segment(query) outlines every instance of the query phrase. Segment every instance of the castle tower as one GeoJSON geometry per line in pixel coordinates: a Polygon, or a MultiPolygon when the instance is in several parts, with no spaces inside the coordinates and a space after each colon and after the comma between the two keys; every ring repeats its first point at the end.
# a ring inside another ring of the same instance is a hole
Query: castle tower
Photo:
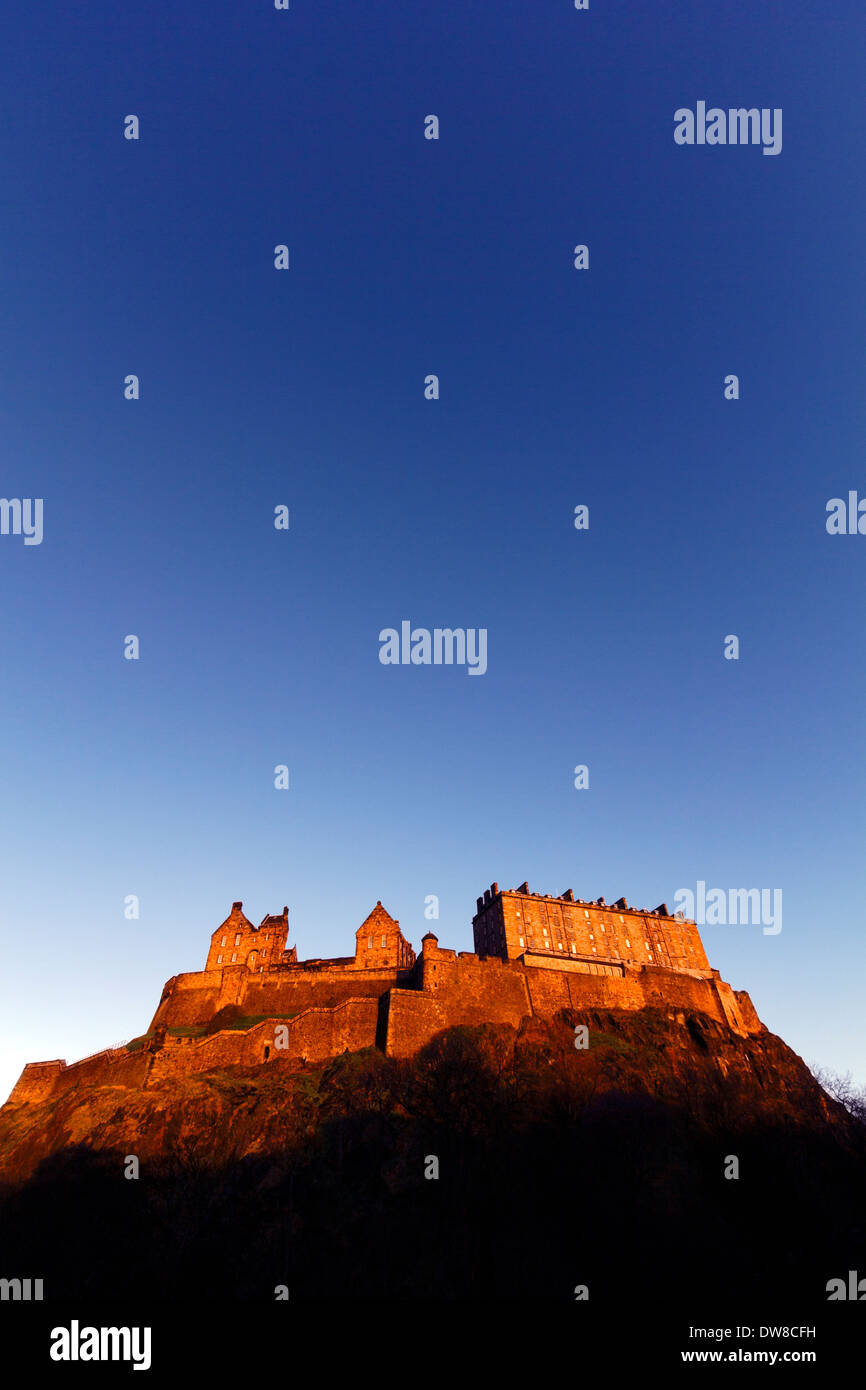
{"type": "Polygon", "coordinates": [[[284,958],[288,930],[288,908],[284,907],[281,915],[266,915],[258,928],[244,915],[242,901],[233,903],[230,914],[212,935],[205,970],[221,970],[229,966],[243,965],[254,973],[261,973],[284,958]]]}

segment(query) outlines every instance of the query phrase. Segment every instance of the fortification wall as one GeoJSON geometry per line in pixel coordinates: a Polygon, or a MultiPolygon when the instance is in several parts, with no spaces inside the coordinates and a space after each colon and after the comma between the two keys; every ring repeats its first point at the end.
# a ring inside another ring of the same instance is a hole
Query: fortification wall
{"type": "Polygon", "coordinates": [[[734,1031],[743,1035],[760,1031],[764,1028],[759,1019],[749,996],[745,991],[734,991],[729,984],[721,979],[718,972],[714,971],[712,985],[720,1006],[723,1019],[734,1031]]]}
{"type": "Polygon", "coordinates": [[[742,1004],[728,985],[717,977],[717,972],[708,978],[652,966],[627,968],[623,976],[583,973],[578,966],[562,971],[526,966],[533,1013],[550,1015],[562,1008],[639,1009],[645,1007],[673,1007],[705,1013],[742,1034],[760,1030],[761,1024],[747,994],[742,1004]]]}
{"type": "Polygon", "coordinates": [[[744,1026],[751,1035],[765,1030],[765,1026],[760,1019],[747,991],[734,991],[734,995],[737,1001],[744,1026]]]}
{"type": "Polygon", "coordinates": [[[53,1091],[66,1066],[64,1060],[53,1060],[26,1064],[6,1103],[38,1103],[47,1098],[53,1091]]]}
{"type": "Polygon", "coordinates": [[[525,973],[521,966],[513,962],[506,962],[497,957],[483,958],[472,953],[457,953],[451,950],[436,950],[432,952],[428,950],[422,957],[414,979],[427,994],[448,998],[448,1006],[455,1023],[498,1022],[516,1022],[531,1010],[525,973]]]}
{"type": "Polygon", "coordinates": [[[179,1026],[202,1026],[218,1011],[221,980],[223,972],[195,972],[174,977],[164,986],[163,994],[148,1028],[149,1033],[158,1027],[179,1026]]]}
{"type": "Polygon", "coordinates": [[[525,1015],[552,1016],[563,1008],[637,1011],[644,1007],[672,1007],[705,1013],[743,1035],[763,1028],[747,993],[734,991],[714,974],[711,978],[682,974],[659,967],[628,968],[623,976],[586,973],[572,962],[567,970],[532,966],[490,958],[455,956],[454,952],[428,949],[423,958],[423,990],[393,989],[389,995],[385,1051],[394,1056],[410,1056],[440,1031],[449,1027],[486,1022],[518,1024],[525,1015]]]}
{"type": "Polygon", "coordinates": [[[62,1075],[64,1090],[79,1084],[91,1086],[103,1085],[128,1087],[141,1085],[149,1064],[149,1055],[143,1050],[131,1053],[124,1047],[105,1051],[67,1066],[62,1075]]]}
{"type": "Polygon", "coordinates": [[[379,998],[400,981],[400,973],[395,970],[348,970],[337,973],[328,970],[308,971],[301,969],[275,973],[274,977],[251,977],[242,998],[243,1007],[249,1015],[294,1013],[311,1008],[332,1008],[346,1000],[356,998],[379,998]]]}
{"type": "Polygon", "coordinates": [[[154,1056],[147,1083],[150,1087],[165,1079],[238,1065],[250,1066],[283,1061],[325,1061],[345,1051],[356,1051],[375,1045],[379,1006],[378,998],[348,999],[333,1008],[314,1008],[306,1010],[291,1020],[266,1020],[245,1031],[225,1029],[203,1039],[166,1038],[164,1047],[154,1056]],[[288,1029],[287,1047],[276,1047],[277,1028],[288,1029]]]}
{"type": "MultiPolygon", "coordinates": [[[[436,1034],[453,1025],[450,1015],[448,995],[444,996],[441,1001],[435,995],[407,989],[393,989],[388,996],[385,1051],[391,1057],[409,1057],[431,1040],[436,1034]]],[[[487,1019],[497,1023],[499,1019],[487,1019]]]]}
{"type": "Polygon", "coordinates": [[[478,1025],[486,1022],[518,1025],[521,1019],[533,1012],[526,970],[519,964],[494,957],[482,958],[473,954],[427,948],[419,964],[418,981],[424,985],[419,989],[392,989],[387,1000],[386,1053],[395,1056],[410,1056],[444,1028],[461,1025],[478,1025]]]}
{"type": "Polygon", "coordinates": [[[563,1009],[638,1010],[646,1006],[702,1012],[744,1036],[764,1029],[747,992],[734,990],[714,971],[706,975],[682,973],[655,966],[625,967],[622,974],[601,974],[597,962],[545,959],[536,965],[440,949],[429,936],[413,971],[333,971],[325,967],[279,971],[259,978],[242,969],[192,974],[170,980],[153,1022],[164,1027],[207,1023],[225,1003],[238,1003],[249,1016],[272,1015],[248,1030],[224,1029],[208,1037],[183,1038],[167,1035],[158,1051],[111,1049],[71,1065],[57,1060],[26,1065],[9,1101],[32,1103],[64,1093],[76,1085],[139,1087],[172,1076],[203,1072],[227,1066],[303,1060],[319,1064],[341,1053],[379,1045],[392,1057],[411,1056],[441,1030],[454,1026],[507,1023],[516,1026],[528,1015],[551,1016],[563,1009]],[[277,1028],[288,1028],[288,1047],[276,1047],[277,1028]]]}
{"type": "Polygon", "coordinates": [[[116,1086],[134,1088],[144,1085],[151,1059],[150,1055],[143,1051],[132,1053],[122,1048],[107,1050],[67,1066],[63,1061],[27,1064],[9,1097],[9,1103],[33,1103],[64,1094],[78,1085],[97,1086],[116,1086]]]}
{"type": "Polygon", "coordinates": [[[330,1008],[349,998],[368,997],[379,998],[409,973],[405,971],[317,967],[307,970],[300,965],[254,975],[244,967],[230,967],[224,970],[182,975],[167,983],[168,994],[162,999],[149,1028],[204,1026],[226,1005],[237,1005],[249,1016],[293,1014],[311,1008],[330,1008]]]}

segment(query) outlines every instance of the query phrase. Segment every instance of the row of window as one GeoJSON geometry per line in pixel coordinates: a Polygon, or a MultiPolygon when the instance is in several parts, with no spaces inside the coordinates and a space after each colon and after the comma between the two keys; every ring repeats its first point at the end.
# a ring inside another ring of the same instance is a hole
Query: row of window
{"type": "MultiPolygon", "coordinates": [[[[242,937],[242,933],[238,932],[235,936],[234,944],[236,947],[241,944],[242,937]]],[[[227,939],[225,935],[223,935],[220,941],[220,946],[225,948],[227,939]]],[[[268,941],[272,938],[270,932],[265,935],[264,939],[268,941]]]]}
{"type": "MultiPolygon", "coordinates": [[[[589,918],[590,914],[588,909],[584,909],[584,917],[589,918]]],[[[624,918],[622,914],[619,914],[619,922],[624,925],[624,918]]],[[[527,913],[525,920],[529,922],[531,917],[527,913]]],[[[521,916],[519,909],[516,913],[517,918],[521,916]]],[[[602,925],[602,931],[605,931],[604,925],[602,925]]]]}
{"type": "MultiPolygon", "coordinates": [[[[235,963],[237,959],[237,952],[232,952],[230,963],[235,963]]],[[[219,953],[217,959],[217,964],[223,963],[223,954],[219,953]]],[[[259,953],[262,959],[267,955],[267,950],[264,949],[259,953]]],[[[252,956],[253,962],[255,957],[256,953],[253,951],[252,956]]]]}
{"type": "MultiPolygon", "coordinates": [[[[653,954],[649,942],[645,942],[645,948],[649,960],[653,961],[653,954]]],[[[577,954],[576,942],[570,942],[570,950],[572,954],[577,954]]],[[[552,949],[550,941],[548,940],[543,942],[543,949],[552,949]]],[[[524,936],[518,938],[520,948],[525,949],[524,936]]],[[[561,950],[565,949],[562,941],[557,941],[556,945],[556,949],[561,950]]],[[[532,950],[534,943],[532,936],[528,934],[529,946],[532,950]]],[[[630,942],[627,938],[624,945],[630,949],[630,942]]],[[[592,952],[597,954],[597,947],[593,944],[592,952]]],[[[590,932],[590,940],[594,939],[593,934],[590,932]]]]}

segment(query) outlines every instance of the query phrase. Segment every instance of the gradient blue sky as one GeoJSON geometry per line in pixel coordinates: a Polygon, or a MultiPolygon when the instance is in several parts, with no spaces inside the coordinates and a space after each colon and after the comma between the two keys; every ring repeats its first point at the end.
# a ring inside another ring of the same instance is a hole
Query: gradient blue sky
{"type": "Polygon", "coordinates": [[[866,486],[864,470],[864,24],[859,3],[593,3],[581,14],[565,0],[418,5],[293,2],[287,14],[260,3],[41,6],[9,0],[0,27],[0,418],[3,496],[45,498],[43,545],[0,536],[2,1095],[28,1059],[75,1058],[145,1030],[167,976],[202,967],[210,934],[239,897],[253,921],[287,903],[300,956],[350,953],[355,929],[379,897],[418,948],[426,894],[439,894],[441,944],[469,950],[475,898],[490,882],[653,905],[694,884],[784,890],[782,934],[747,925],[703,928],[709,959],[804,1058],[866,1078],[864,1019],[863,538],[827,536],[826,500],[866,486]],[[489,672],[381,666],[377,633],[407,617],[417,626],[487,627],[489,672]],[[697,103],[783,108],[783,151],[675,146],[673,112],[697,103]],[[590,245],[589,273],[571,268],[575,243],[590,245]],[[141,661],[121,659],[125,634],[141,637],[141,661]],[[725,634],[741,636],[740,662],[722,659],[725,634]],[[740,374],[741,400],[722,399],[726,373],[740,374]],[[590,532],[573,530],[575,504],[590,505],[590,532]],[[122,399],[128,372],[141,376],[141,401],[122,399]],[[290,246],[291,271],[273,270],[275,244],[290,246]],[[290,532],[272,529],[276,504],[291,507],[290,532]],[[572,788],[574,764],[590,765],[590,790],[572,788]],[[140,142],[122,139],[126,114],[141,118],[140,142]],[[124,920],[124,895],[140,895],[141,920],[124,920]],[[291,790],[273,789],[276,763],[289,764],[291,790]],[[440,375],[441,400],[424,401],[423,380],[440,375]],[[422,138],[428,112],[441,119],[439,142],[422,138]]]}

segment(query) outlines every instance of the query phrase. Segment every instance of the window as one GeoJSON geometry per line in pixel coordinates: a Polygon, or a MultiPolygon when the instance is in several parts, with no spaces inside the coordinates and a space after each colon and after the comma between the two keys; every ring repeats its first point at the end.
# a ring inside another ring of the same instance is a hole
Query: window
{"type": "Polygon", "coordinates": [[[519,944],[520,948],[524,948],[524,939],[521,935],[518,939],[519,939],[519,944]]]}
{"type": "Polygon", "coordinates": [[[235,936],[235,943],[234,941],[235,946],[239,945],[241,940],[241,934],[238,932],[235,936]]]}
{"type": "Polygon", "coordinates": [[[371,934],[368,939],[368,949],[372,949],[373,947],[373,938],[372,934],[371,934]]]}
{"type": "Polygon", "coordinates": [[[571,945],[571,951],[572,953],[576,953],[576,946],[574,942],[572,942],[571,945]]]}
{"type": "Polygon", "coordinates": [[[225,947],[226,943],[226,936],[224,935],[221,939],[220,943],[221,947],[225,947]]]}
{"type": "Polygon", "coordinates": [[[562,950],[563,948],[563,944],[560,940],[557,943],[557,949],[562,950]]]}
{"type": "Polygon", "coordinates": [[[237,958],[236,953],[232,953],[231,959],[231,963],[235,963],[237,958]]]}
{"type": "Polygon", "coordinates": [[[381,938],[381,948],[386,948],[387,944],[387,938],[384,933],[381,938]]]}
{"type": "Polygon", "coordinates": [[[625,942],[626,947],[630,948],[630,942],[627,938],[625,942]]]}
{"type": "Polygon", "coordinates": [[[221,964],[223,960],[223,957],[221,953],[217,958],[217,964],[221,964]]]}

